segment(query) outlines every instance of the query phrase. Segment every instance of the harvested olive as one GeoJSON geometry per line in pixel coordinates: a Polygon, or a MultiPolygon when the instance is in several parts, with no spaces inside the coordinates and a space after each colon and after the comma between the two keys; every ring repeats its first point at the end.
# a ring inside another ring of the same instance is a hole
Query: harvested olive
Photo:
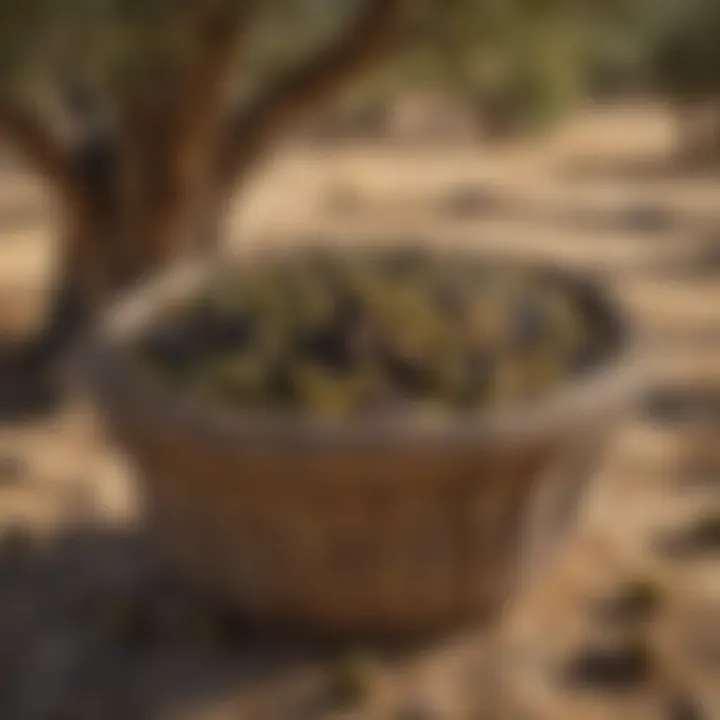
{"type": "Polygon", "coordinates": [[[543,393],[561,382],[566,375],[593,367],[603,356],[605,338],[567,289],[525,271],[491,266],[461,253],[441,253],[417,246],[355,250],[316,247],[275,258],[259,257],[235,269],[229,267],[193,297],[155,321],[138,341],[139,354],[160,379],[169,376],[231,405],[279,410],[292,408],[321,415],[348,417],[384,407],[433,408],[433,412],[473,411],[485,404],[498,405],[543,393]]]}
{"type": "Polygon", "coordinates": [[[628,641],[616,646],[600,647],[590,647],[581,651],[578,655],[571,659],[565,670],[565,679],[569,685],[586,690],[622,691],[637,687],[649,678],[652,667],[652,659],[649,649],[645,643],[640,641],[628,641]]]}
{"type": "Polygon", "coordinates": [[[201,349],[193,336],[180,327],[166,326],[160,326],[152,329],[145,338],[140,349],[143,356],[155,364],[170,372],[187,371],[200,357],[201,349]]]}

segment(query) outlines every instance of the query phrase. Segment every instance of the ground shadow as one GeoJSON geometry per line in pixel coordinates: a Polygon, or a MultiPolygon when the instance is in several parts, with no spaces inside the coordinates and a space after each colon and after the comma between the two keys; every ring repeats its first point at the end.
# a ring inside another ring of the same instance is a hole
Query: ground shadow
{"type": "Polygon", "coordinates": [[[146,718],[175,716],[171,709],[185,707],[279,677],[290,668],[312,658],[311,649],[280,645],[254,631],[253,627],[215,602],[194,592],[154,563],[141,533],[88,526],[75,528],[47,541],[34,541],[16,531],[7,533],[0,551],[0,716],[7,720],[43,717],[83,719],[146,718]]]}
{"type": "MultiPolygon", "coordinates": [[[[42,541],[6,527],[0,548],[0,716],[5,720],[25,720],[36,717],[81,720],[135,720],[174,717],[197,708],[228,704],[227,717],[319,717],[330,709],[359,700],[354,694],[363,693],[363,678],[345,665],[349,647],[309,634],[258,626],[211,596],[196,591],[155,560],[143,531],[84,524],[42,541]]],[[[432,639],[381,645],[372,643],[373,651],[395,659],[419,651],[432,639]]]]}
{"type": "Polygon", "coordinates": [[[70,392],[63,382],[48,371],[34,371],[13,366],[5,367],[0,351],[0,425],[22,423],[38,420],[51,415],[60,409],[68,398],[70,392]]]}
{"type": "Polygon", "coordinates": [[[76,384],[71,378],[76,374],[77,360],[74,355],[80,335],[67,333],[60,327],[57,333],[51,325],[48,329],[11,340],[6,339],[0,340],[0,424],[5,423],[25,422],[42,419],[62,408],[77,390],[76,384]]]}

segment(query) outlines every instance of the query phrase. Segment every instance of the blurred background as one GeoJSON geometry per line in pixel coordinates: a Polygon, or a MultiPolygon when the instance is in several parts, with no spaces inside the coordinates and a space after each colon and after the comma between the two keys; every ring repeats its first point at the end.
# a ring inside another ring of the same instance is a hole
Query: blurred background
{"type": "Polygon", "coordinates": [[[413,3],[342,0],[193,0],[0,0],[0,417],[0,718],[10,720],[176,718],[499,718],[485,705],[485,661],[496,661],[483,633],[469,633],[401,657],[383,658],[352,647],[326,655],[263,637],[151,563],[138,528],[143,515],[130,468],[79,393],[59,392],[56,362],[88,319],[126,286],[161,269],[201,235],[204,253],[317,236],[376,242],[399,237],[475,246],[495,256],[537,259],[592,272],[609,284],[648,339],[659,374],[656,391],[619,434],[597,476],[579,527],[547,576],[509,608],[507,630],[516,718],[720,719],[720,378],[720,5],[714,0],[419,0],[413,3]],[[632,639],[650,638],[640,651],[632,639]]]}

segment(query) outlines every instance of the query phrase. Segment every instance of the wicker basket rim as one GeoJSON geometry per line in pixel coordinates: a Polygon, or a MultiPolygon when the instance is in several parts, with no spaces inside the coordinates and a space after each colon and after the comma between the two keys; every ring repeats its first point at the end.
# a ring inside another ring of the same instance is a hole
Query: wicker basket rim
{"type": "Polygon", "coordinates": [[[645,388],[651,376],[652,363],[642,338],[610,291],[590,275],[534,263],[522,264],[550,275],[576,292],[610,323],[617,339],[605,362],[583,374],[571,377],[554,391],[536,400],[519,402],[502,409],[485,408],[474,414],[452,416],[433,422],[408,414],[336,423],[300,413],[291,414],[244,412],[199,401],[188,393],[179,393],[145,375],[130,355],[128,339],[141,330],[160,302],[182,298],[229,264],[227,256],[210,261],[191,261],[177,264],[152,281],[121,299],[92,330],[81,347],[81,360],[90,389],[112,412],[147,426],[156,426],[208,441],[236,443],[267,442],[276,445],[384,445],[438,443],[474,444],[504,442],[556,432],[608,406],[627,403],[645,388]]]}

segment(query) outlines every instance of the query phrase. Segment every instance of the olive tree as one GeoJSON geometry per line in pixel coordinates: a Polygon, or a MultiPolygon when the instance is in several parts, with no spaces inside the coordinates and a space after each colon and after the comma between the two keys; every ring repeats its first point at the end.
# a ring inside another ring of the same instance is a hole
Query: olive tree
{"type": "MultiPolygon", "coordinates": [[[[212,252],[218,245],[227,204],[282,136],[313,110],[359,79],[392,62],[481,61],[484,47],[494,48],[520,26],[517,20],[527,14],[534,28],[540,18],[565,10],[566,0],[211,0],[0,0],[0,139],[21,153],[52,190],[60,208],[61,253],[46,328],[23,354],[24,360],[47,358],[115,294],[183,255],[212,252]]],[[[516,36],[513,47],[525,47],[524,36],[516,36]]]]}

